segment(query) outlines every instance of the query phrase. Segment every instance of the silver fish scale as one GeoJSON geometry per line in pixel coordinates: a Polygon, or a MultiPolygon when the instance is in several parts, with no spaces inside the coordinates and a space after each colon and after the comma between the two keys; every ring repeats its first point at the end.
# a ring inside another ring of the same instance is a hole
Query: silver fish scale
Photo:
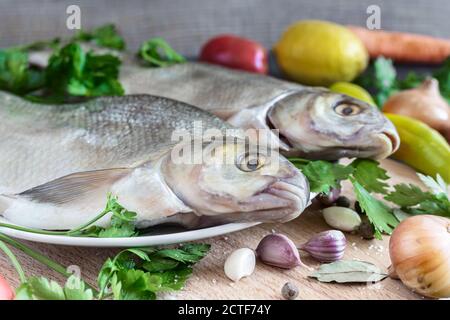
{"type": "Polygon", "coordinates": [[[273,78],[242,71],[231,70],[208,64],[188,62],[164,68],[144,68],[135,63],[124,63],[121,69],[120,80],[127,94],[147,93],[179,100],[202,108],[225,118],[248,107],[263,105],[278,96],[287,92],[304,90],[303,86],[273,78]]]}
{"type": "Polygon", "coordinates": [[[149,160],[157,155],[168,151],[174,144],[170,137],[175,129],[193,131],[194,121],[201,121],[205,128],[217,128],[221,129],[230,127],[220,119],[206,112],[180,102],[164,98],[145,95],[100,98],[84,103],[70,105],[52,106],[31,103],[6,93],[0,93],[0,166],[0,191],[19,192],[54,179],[74,172],[123,167],[129,167],[149,160]]]}

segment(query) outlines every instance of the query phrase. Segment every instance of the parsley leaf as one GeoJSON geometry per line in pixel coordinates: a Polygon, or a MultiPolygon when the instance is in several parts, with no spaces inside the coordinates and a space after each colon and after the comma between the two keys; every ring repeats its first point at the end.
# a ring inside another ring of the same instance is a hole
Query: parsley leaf
{"type": "Polygon", "coordinates": [[[93,300],[93,293],[91,289],[86,289],[86,284],[79,278],[73,275],[68,278],[63,289],[59,284],[52,280],[49,280],[43,277],[31,277],[17,289],[16,296],[16,300],[93,300]]]}
{"type": "Polygon", "coordinates": [[[448,187],[446,183],[440,174],[437,174],[436,179],[434,179],[430,176],[426,176],[420,173],[416,173],[420,179],[432,192],[432,193],[437,195],[442,193],[446,195],[448,191],[448,187]]]}
{"type": "Polygon", "coordinates": [[[106,207],[103,213],[112,213],[111,218],[110,225],[105,228],[97,226],[92,226],[79,232],[74,235],[79,235],[83,236],[104,238],[111,237],[131,237],[137,235],[135,224],[137,214],[126,209],[118,203],[118,199],[110,194],[109,194],[107,198],[107,202],[106,207]]]}
{"type": "Polygon", "coordinates": [[[160,38],[154,38],[144,42],[139,49],[138,56],[151,66],[156,67],[164,67],[179,63],[183,63],[187,60],[183,56],[176,52],[164,39],[160,38]]]}
{"type": "Polygon", "coordinates": [[[374,95],[374,99],[377,105],[381,108],[389,96],[393,93],[397,91],[396,84],[396,71],[393,65],[392,60],[381,57],[375,60],[366,73],[355,80],[355,82],[366,88],[374,89],[377,93],[374,95]]]}
{"type": "Polygon", "coordinates": [[[335,164],[330,162],[321,160],[315,161],[311,161],[306,164],[295,162],[295,158],[290,160],[295,164],[297,168],[301,169],[302,173],[306,176],[309,182],[311,192],[319,192],[328,193],[331,188],[338,188],[341,180],[347,179],[349,175],[353,172],[353,168],[350,166],[344,166],[339,164],[335,164]]]}
{"type": "Polygon", "coordinates": [[[155,252],[151,255],[153,256],[167,258],[183,263],[195,263],[202,259],[206,255],[210,248],[209,244],[185,244],[182,248],[176,249],[163,249],[155,252]]]}
{"type": "Polygon", "coordinates": [[[375,227],[376,236],[380,238],[382,232],[391,233],[393,229],[397,224],[397,220],[387,205],[373,197],[370,193],[373,192],[386,194],[388,185],[384,182],[389,178],[385,170],[380,167],[377,161],[366,159],[356,159],[350,164],[346,166],[321,160],[315,161],[308,161],[297,158],[288,159],[298,168],[302,170],[303,174],[307,177],[312,192],[329,192],[330,188],[339,188],[342,180],[350,179],[353,185],[354,191],[359,202],[362,208],[366,213],[371,223],[375,227]]]}
{"type": "Polygon", "coordinates": [[[402,80],[398,81],[397,85],[400,90],[410,89],[418,86],[424,81],[425,77],[414,72],[409,72],[406,77],[402,80]]]}
{"type": "Polygon", "coordinates": [[[397,225],[398,221],[392,213],[390,209],[386,204],[381,201],[374,198],[359,182],[354,179],[351,179],[354,189],[356,197],[362,209],[366,214],[369,220],[375,228],[375,234],[376,238],[381,239],[381,233],[391,234],[393,230],[397,225]]]}
{"type": "Polygon", "coordinates": [[[394,190],[385,197],[386,200],[394,203],[402,208],[402,210],[410,214],[429,214],[450,217],[450,201],[446,193],[442,192],[431,193],[431,192],[421,190],[419,187],[412,185],[401,184],[394,186],[394,190]]]}
{"type": "Polygon", "coordinates": [[[92,300],[93,298],[93,293],[91,289],[86,288],[86,286],[85,282],[78,277],[74,275],[71,275],[67,280],[64,289],[64,293],[67,301],[68,300],[92,300]]]}
{"type": "Polygon", "coordinates": [[[100,297],[109,292],[113,294],[114,299],[155,299],[158,292],[170,290],[179,290],[183,288],[186,281],[192,273],[192,265],[199,261],[206,255],[209,250],[210,246],[206,244],[188,244],[178,248],[172,249],[140,248],[124,250],[114,257],[107,260],[100,271],[98,278],[98,285],[100,289],[100,297]]]}
{"type": "Polygon", "coordinates": [[[117,57],[108,54],[102,55],[97,55],[91,52],[85,53],[79,44],[75,43],[70,43],[57,51],[50,57],[48,66],[46,70],[46,89],[58,97],[64,97],[68,95],[92,97],[108,95],[123,95],[124,91],[118,79],[120,61],[117,57]]]}
{"type": "Polygon", "coordinates": [[[0,89],[18,94],[25,94],[41,87],[44,85],[45,79],[44,72],[38,69],[29,66],[28,55],[26,52],[18,49],[8,49],[4,50],[0,50],[0,89]]]}
{"type": "Polygon", "coordinates": [[[440,92],[441,94],[447,101],[450,105],[450,57],[444,62],[443,66],[433,73],[433,77],[439,81],[440,92]]]}
{"type": "Polygon", "coordinates": [[[394,186],[394,191],[390,192],[385,198],[385,199],[394,203],[402,207],[408,207],[417,205],[424,201],[432,200],[433,196],[431,193],[422,191],[419,187],[411,184],[407,185],[402,183],[394,186]]]}
{"type": "Polygon", "coordinates": [[[108,48],[113,49],[120,50],[124,50],[126,46],[124,39],[118,33],[115,25],[111,24],[106,24],[108,25],[101,26],[91,31],[79,31],[72,40],[87,41],[94,41],[97,45],[108,48]]]}
{"type": "Polygon", "coordinates": [[[159,287],[159,285],[153,283],[153,286],[150,285],[150,280],[148,274],[141,270],[129,269],[131,270],[119,270],[112,276],[111,281],[111,287],[113,295],[115,300],[153,300],[157,298],[155,292],[159,287]],[[150,290],[153,289],[154,291],[150,290]]]}
{"type": "Polygon", "coordinates": [[[387,191],[388,184],[383,182],[390,178],[389,177],[384,169],[379,166],[379,162],[373,160],[365,159],[355,159],[351,165],[354,169],[353,175],[354,179],[358,182],[369,192],[385,194],[387,191]]]}

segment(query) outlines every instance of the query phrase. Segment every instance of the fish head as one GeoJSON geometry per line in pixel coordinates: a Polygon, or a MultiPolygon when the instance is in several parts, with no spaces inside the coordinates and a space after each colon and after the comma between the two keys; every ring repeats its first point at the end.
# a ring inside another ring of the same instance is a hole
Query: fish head
{"type": "Polygon", "coordinates": [[[199,153],[203,157],[202,161],[187,162],[183,163],[174,157],[172,152],[167,158],[162,170],[165,181],[178,198],[193,210],[198,215],[220,217],[229,222],[236,221],[285,222],[297,217],[309,204],[309,185],[304,175],[287,160],[275,150],[263,150],[241,140],[231,139],[235,141],[216,141],[208,143],[203,143],[199,153]]]}
{"type": "Polygon", "coordinates": [[[272,128],[278,129],[279,137],[288,151],[284,154],[295,156],[302,156],[313,159],[335,160],[345,157],[351,157],[382,159],[387,157],[398,149],[400,143],[400,139],[394,126],[376,107],[357,99],[341,94],[331,92],[328,90],[318,88],[292,94],[276,102],[267,113],[267,121],[272,128]]]}

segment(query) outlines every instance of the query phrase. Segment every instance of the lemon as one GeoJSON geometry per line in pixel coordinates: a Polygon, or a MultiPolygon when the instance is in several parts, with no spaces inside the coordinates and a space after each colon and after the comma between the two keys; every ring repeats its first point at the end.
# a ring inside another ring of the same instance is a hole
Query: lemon
{"type": "Polygon", "coordinates": [[[363,88],[355,84],[347,82],[337,82],[332,85],[331,85],[329,89],[334,92],[339,93],[345,94],[351,97],[361,100],[370,104],[374,106],[376,106],[376,105],[370,93],[363,88]]]}
{"type": "Polygon", "coordinates": [[[283,72],[290,78],[303,84],[314,85],[328,86],[335,82],[342,81],[351,81],[366,68],[369,59],[367,50],[357,36],[346,27],[330,22],[315,20],[305,20],[293,24],[285,31],[274,48],[277,61],[283,72]]]}

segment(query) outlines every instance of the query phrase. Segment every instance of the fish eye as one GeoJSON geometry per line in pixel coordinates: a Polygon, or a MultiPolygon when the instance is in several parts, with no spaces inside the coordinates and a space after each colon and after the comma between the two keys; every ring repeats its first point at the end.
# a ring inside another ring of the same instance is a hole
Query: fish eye
{"type": "Polygon", "coordinates": [[[336,106],[335,105],[334,111],[338,114],[344,116],[351,116],[359,114],[362,110],[360,106],[353,104],[345,102],[343,103],[341,103],[336,106]]]}
{"type": "Polygon", "coordinates": [[[262,155],[257,153],[253,153],[253,154],[248,153],[246,154],[240,158],[236,165],[241,171],[248,172],[252,172],[257,170],[261,168],[265,163],[266,158],[262,155]]]}

